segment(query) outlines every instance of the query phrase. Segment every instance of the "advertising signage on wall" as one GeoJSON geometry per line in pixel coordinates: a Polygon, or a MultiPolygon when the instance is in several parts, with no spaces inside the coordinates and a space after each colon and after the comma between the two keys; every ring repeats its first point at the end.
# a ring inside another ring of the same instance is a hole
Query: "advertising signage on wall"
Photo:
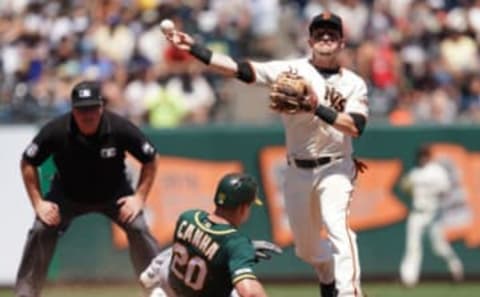
{"type": "MultiPolygon", "coordinates": [[[[442,228],[450,241],[454,241],[453,248],[464,263],[466,277],[479,274],[480,233],[476,226],[480,225],[480,146],[477,137],[480,132],[480,126],[461,126],[443,127],[424,126],[407,128],[371,127],[354,145],[357,156],[368,165],[368,170],[357,178],[350,209],[350,226],[357,231],[362,274],[365,278],[388,277],[398,278],[399,266],[404,255],[408,231],[407,215],[413,209],[411,197],[402,187],[402,180],[414,166],[415,154],[419,147],[426,143],[433,144],[434,155],[447,169],[455,187],[453,195],[442,200],[442,228]]],[[[151,130],[149,135],[160,152],[158,175],[145,209],[148,222],[160,244],[164,247],[170,244],[175,220],[180,211],[189,208],[203,208],[209,210],[213,209],[212,196],[219,178],[226,172],[236,171],[252,173],[261,184],[260,198],[265,202],[263,207],[254,208],[251,218],[241,229],[253,239],[275,240],[286,251],[265,265],[258,265],[259,276],[285,279],[313,277],[310,268],[295,256],[289,222],[284,212],[282,186],[286,164],[281,127],[237,127],[223,126],[200,129],[151,130]]],[[[121,231],[112,227],[110,221],[94,214],[80,218],[81,224],[74,223],[62,239],[49,272],[49,280],[74,281],[98,278],[131,279],[132,275],[125,238],[121,231]],[[90,238],[95,238],[95,244],[91,243],[90,238]]],[[[19,198],[4,200],[16,210],[10,212],[15,220],[1,232],[12,245],[11,262],[2,269],[9,282],[13,281],[26,232],[32,221],[32,211],[25,194],[19,173],[14,176],[12,166],[4,166],[5,185],[13,190],[8,197],[19,198]],[[27,210],[22,215],[20,208],[27,210]]],[[[446,276],[448,272],[426,245],[423,266],[429,276],[446,276]]],[[[42,167],[41,183],[46,185],[54,170],[52,164],[42,167]]],[[[134,181],[139,168],[132,159],[127,164],[134,181]]],[[[16,155],[28,144],[28,140],[19,140],[21,145],[8,151],[16,155]]],[[[7,164],[12,164],[18,172],[18,160],[13,160],[10,153],[5,155],[7,164]]],[[[15,131],[15,137],[21,134],[15,131]]]]}
{"type": "MultiPolygon", "coordinates": [[[[184,210],[191,208],[213,209],[212,199],[218,179],[227,172],[244,171],[241,161],[214,161],[164,156],[159,159],[159,169],[151,192],[147,201],[147,215],[151,228],[161,245],[166,245],[170,243],[176,217],[184,210]]],[[[395,196],[394,188],[401,177],[403,166],[400,159],[361,159],[368,167],[367,172],[359,175],[356,182],[357,186],[353,196],[349,224],[355,231],[361,231],[384,227],[405,220],[409,209],[395,196]]],[[[449,240],[464,240],[467,247],[480,246],[480,234],[474,227],[480,223],[480,199],[476,189],[480,188],[480,181],[476,177],[480,176],[480,154],[468,152],[461,145],[438,143],[433,146],[434,155],[449,167],[449,171],[458,175],[458,191],[464,195],[457,195],[444,202],[444,230],[449,240]]],[[[285,151],[284,146],[269,146],[260,150],[258,164],[265,195],[273,241],[284,247],[289,246],[293,243],[292,236],[284,208],[282,185],[286,166],[285,151]]],[[[114,242],[117,247],[126,247],[127,241],[122,231],[114,225],[114,242]]],[[[129,166],[135,174],[138,167],[131,158],[129,166]]]]}
{"type": "MultiPolygon", "coordinates": [[[[362,160],[368,167],[367,172],[358,176],[357,181],[358,185],[356,190],[353,194],[350,217],[350,226],[356,230],[363,230],[377,228],[398,222],[406,217],[407,211],[406,207],[397,199],[393,193],[393,188],[401,172],[402,166],[400,160],[362,160]]],[[[272,237],[276,243],[282,246],[287,246],[292,244],[292,236],[283,204],[284,198],[282,188],[284,173],[287,164],[285,156],[287,154],[283,146],[264,148],[260,154],[260,165],[263,183],[265,188],[273,234],[272,237]]]]}
{"type": "MultiPolygon", "coordinates": [[[[242,172],[243,168],[241,163],[237,161],[217,162],[175,157],[161,156],[158,161],[159,165],[152,189],[147,199],[146,212],[147,221],[153,233],[161,245],[165,245],[171,242],[176,220],[180,213],[188,209],[196,208],[208,210],[213,210],[213,199],[214,193],[218,180],[227,172],[242,172]]],[[[113,237],[115,246],[122,248],[128,245],[127,239],[124,233],[118,226],[114,225],[113,237]]],[[[128,167],[133,177],[138,173],[139,164],[132,158],[128,158],[128,167]]]]}

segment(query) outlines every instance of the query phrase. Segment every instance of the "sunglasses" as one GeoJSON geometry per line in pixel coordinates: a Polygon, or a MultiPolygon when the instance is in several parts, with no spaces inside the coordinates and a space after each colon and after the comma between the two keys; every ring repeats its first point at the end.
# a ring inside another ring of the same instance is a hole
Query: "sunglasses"
{"type": "Polygon", "coordinates": [[[330,29],[321,29],[314,31],[312,35],[311,36],[312,39],[316,41],[324,40],[331,41],[337,41],[342,39],[340,32],[330,29]]]}

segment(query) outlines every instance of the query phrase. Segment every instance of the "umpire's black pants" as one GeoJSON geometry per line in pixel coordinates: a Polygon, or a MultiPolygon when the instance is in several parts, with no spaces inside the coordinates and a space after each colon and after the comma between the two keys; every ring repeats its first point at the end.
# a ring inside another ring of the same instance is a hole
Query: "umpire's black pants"
{"type": "Polygon", "coordinates": [[[15,294],[19,297],[38,297],[45,281],[49,264],[53,255],[59,236],[66,230],[73,219],[78,216],[88,213],[96,212],[101,213],[107,216],[121,227],[126,232],[130,247],[130,255],[137,277],[146,268],[159,251],[158,244],[149,231],[142,212],[130,223],[123,223],[118,220],[119,207],[114,201],[100,205],[88,206],[63,200],[64,201],[54,201],[59,205],[61,217],[61,222],[58,226],[52,227],[45,224],[37,217],[34,222],[33,227],[30,229],[18,272],[15,288],[15,294]]]}

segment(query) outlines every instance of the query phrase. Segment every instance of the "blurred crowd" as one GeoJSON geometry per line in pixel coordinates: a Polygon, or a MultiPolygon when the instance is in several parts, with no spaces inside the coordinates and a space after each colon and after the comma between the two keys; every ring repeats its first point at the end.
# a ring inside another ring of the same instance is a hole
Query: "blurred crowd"
{"type": "Polygon", "coordinates": [[[220,115],[233,101],[225,80],[204,71],[204,67],[189,55],[171,48],[160,31],[159,24],[163,18],[173,19],[177,27],[193,35],[214,50],[227,53],[235,58],[261,60],[304,56],[309,54],[307,26],[313,16],[327,9],[342,16],[348,45],[341,58],[344,65],[356,71],[369,82],[371,118],[397,125],[431,123],[480,122],[480,68],[478,47],[480,40],[480,0],[289,0],[25,0],[2,0],[0,4],[0,123],[41,122],[69,110],[71,85],[83,79],[102,80],[103,93],[109,109],[127,117],[139,125],[147,125],[159,128],[231,120],[220,115]]]}

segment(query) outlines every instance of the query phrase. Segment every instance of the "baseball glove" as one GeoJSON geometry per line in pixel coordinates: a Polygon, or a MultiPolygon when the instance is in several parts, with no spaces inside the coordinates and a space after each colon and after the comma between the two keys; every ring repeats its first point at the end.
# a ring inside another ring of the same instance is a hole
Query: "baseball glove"
{"type": "Polygon", "coordinates": [[[292,114],[300,112],[312,112],[316,107],[317,101],[315,96],[309,92],[308,84],[303,77],[299,75],[293,70],[281,72],[272,84],[269,97],[270,99],[270,108],[275,111],[283,113],[292,114]]]}
{"type": "Polygon", "coordinates": [[[253,240],[252,243],[255,249],[255,259],[257,263],[261,260],[267,260],[271,259],[271,253],[280,254],[283,252],[281,248],[276,245],[275,244],[268,241],[258,240],[253,240]]]}

